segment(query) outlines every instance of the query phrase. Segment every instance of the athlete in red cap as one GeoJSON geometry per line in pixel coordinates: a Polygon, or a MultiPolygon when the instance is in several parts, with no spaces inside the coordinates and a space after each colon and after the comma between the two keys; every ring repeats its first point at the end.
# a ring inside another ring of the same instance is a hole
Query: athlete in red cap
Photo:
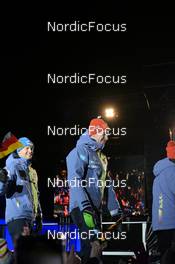
{"type": "Polygon", "coordinates": [[[160,160],[155,164],[153,172],[155,177],[153,184],[153,195],[152,216],[152,222],[153,230],[157,235],[158,242],[158,246],[161,256],[161,263],[174,263],[175,255],[175,142],[171,140],[167,143],[166,149],[167,157],[160,160]],[[169,262],[170,258],[172,261],[169,262]]]}
{"type": "Polygon", "coordinates": [[[77,183],[72,187],[70,183],[70,211],[73,222],[78,226],[80,233],[86,233],[86,239],[81,239],[81,250],[80,255],[83,264],[87,262],[91,254],[91,249],[92,241],[98,245],[97,234],[101,226],[101,220],[100,218],[102,205],[102,201],[104,201],[112,217],[121,213],[119,204],[112,186],[112,182],[107,173],[107,159],[102,151],[108,138],[109,128],[107,124],[104,120],[97,118],[91,120],[88,130],[83,134],[77,142],[76,147],[71,151],[67,157],[68,181],[77,183]],[[93,236],[89,237],[89,230],[93,231],[93,236]]]}

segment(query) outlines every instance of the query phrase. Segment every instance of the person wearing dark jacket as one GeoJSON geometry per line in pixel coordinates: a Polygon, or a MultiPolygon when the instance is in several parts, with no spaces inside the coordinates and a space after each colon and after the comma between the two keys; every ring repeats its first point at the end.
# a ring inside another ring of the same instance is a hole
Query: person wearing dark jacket
{"type": "MultiPolygon", "coordinates": [[[[108,138],[107,133],[108,125],[101,119],[96,118],[91,120],[88,131],[82,134],[75,147],[67,156],[68,181],[70,184],[70,206],[69,208],[72,220],[78,227],[81,233],[85,232],[88,234],[88,230],[93,230],[94,234],[100,230],[101,221],[100,218],[100,213],[105,190],[107,190],[107,199],[106,203],[111,216],[115,216],[118,215],[120,207],[111,183],[111,179],[107,175],[107,158],[102,152],[103,149],[108,138]],[[108,188],[104,187],[107,180],[108,182],[108,188]],[[76,184],[71,186],[71,182],[75,181],[76,184]],[[100,184],[97,183],[100,179],[100,184]]],[[[82,259],[82,263],[86,263],[89,258],[91,250],[91,241],[88,236],[87,239],[81,239],[81,249],[80,256],[82,259]]]]}
{"type": "MultiPolygon", "coordinates": [[[[155,178],[153,184],[153,193],[152,216],[152,226],[157,236],[158,242],[158,246],[161,256],[161,257],[166,253],[167,256],[167,249],[170,254],[175,256],[175,141],[169,141],[166,148],[167,153],[167,157],[163,159],[158,161],[155,165],[153,171],[155,178]]],[[[163,257],[164,260],[165,262],[165,257],[163,257]]],[[[163,262],[161,263],[167,263],[163,262]]],[[[171,262],[166,262],[169,263],[171,262]]]]}
{"type": "Polygon", "coordinates": [[[34,221],[36,224],[36,228],[38,232],[42,227],[42,215],[41,208],[38,196],[38,179],[36,171],[31,167],[31,161],[33,154],[34,145],[28,138],[24,137],[18,140],[22,143],[22,147],[18,148],[16,151],[9,155],[6,161],[6,166],[3,170],[4,173],[1,173],[0,182],[0,195],[6,195],[6,208],[5,217],[9,232],[12,238],[13,242],[22,234],[30,234],[33,227],[34,221]],[[6,170],[9,173],[5,173],[6,170]]]}

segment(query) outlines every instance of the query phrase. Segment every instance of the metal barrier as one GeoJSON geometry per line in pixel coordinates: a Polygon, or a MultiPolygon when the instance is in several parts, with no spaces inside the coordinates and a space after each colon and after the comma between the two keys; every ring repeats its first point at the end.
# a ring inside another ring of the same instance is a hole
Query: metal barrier
{"type": "MultiPolygon", "coordinates": [[[[46,233],[48,230],[52,230],[63,231],[63,232],[72,230],[76,228],[75,225],[68,224],[70,225],[68,226],[66,226],[64,222],[60,225],[57,223],[53,223],[45,222],[47,223],[43,223],[43,225],[42,234],[46,233]]],[[[144,246],[144,247],[146,251],[146,234],[147,222],[145,221],[132,221],[130,222],[122,222],[122,225],[142,225],[142,242],[144,246]]],[[[9,250],[13,250],[13,244],[6,225],[4,220],[2,219],[0,219],[0,225],[2,228],[4,233],[4,237],[7,241],[8,245],[9,250]]],[[[135,255],[133,251],[105,251],[105,250],[101,253],[105,256],[133,256],[135,255]]],[[[67,247],[66,247],[68,252],[69,251],[72,244],[73,245],[74,244],[75,251],[79,251],[80,249],[80,239],[77,239],[73,241],[69,241],[67,247]]],[[[111,225],[116,223],[114,222],[104,222],[101,224],[106,225],[111,225]]]]}
{"type": "MultiPolygon", "coordinates": [[[[131,221],[126,222],[122,222],[122,225],[127,225],[125,224],[130,225],[131,223],[131,225],[135,224],[133,225],[139,224],[137,225],[142,225],[142,242],[144,246],[144,247],[146,251],[146,234],[147,222],[145,221],[131,221]]],[[[132,251],[105,251],[105,249],[102,253],[102,255],[107,256],[135,256],[135,253],[132,251]]],[[[101,224],[106,225],[111,225],[116,223],[114,222],[104,222],[101,224]]]]}

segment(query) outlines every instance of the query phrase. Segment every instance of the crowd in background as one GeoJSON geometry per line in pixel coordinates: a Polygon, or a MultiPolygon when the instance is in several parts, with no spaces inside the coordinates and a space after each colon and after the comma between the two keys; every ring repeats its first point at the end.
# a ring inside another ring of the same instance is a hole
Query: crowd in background
{"type": "Polygon", "coordinates": [[[144,209],[144,203],[145,195],[144,186],[145,188],[144,181],[144,173],[142,170],[136,169],[131,169],[133,170],[124,171],[120,171],[115,174],[115,176],[111,175],[111,178],[116,182],[115,187],[116,185],[115,190],[117,198],[120,203],[123,210],[127,213],[132,212],[133,214],[137,214],[139,215],[143,213],[144,209]]]}
{"type": "MultiPolygon", "coordinates": [[[[144,172],[140,169],[130,169],[132,170],[122,171],[120,170],[119,172],[113,173],[109,170],[109,176],[111,177],[116,195],[121,206],[121,207],[125,213],[131,213],[137,215],[141,215],[144,211],[144,201],[145,197],[144,186],[144,172]]],[[[54,191],[54,216],[57,217],[58,215],[67,216],[68,216],[69,198],[69,188],[67,187],[56,187],[54,191]]],[[[60,179],[66,180],[66,170],[62,170],[59,175],[56,176],[60,179]]]]}

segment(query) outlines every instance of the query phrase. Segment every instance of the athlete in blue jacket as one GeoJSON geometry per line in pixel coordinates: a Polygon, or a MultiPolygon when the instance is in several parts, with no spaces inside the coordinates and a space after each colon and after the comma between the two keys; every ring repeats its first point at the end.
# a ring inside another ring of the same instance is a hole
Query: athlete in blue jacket
{"type": "Polygon", "coordinates": [[[158,246],[162,257],[166,250],[171,248],[174,243],[174,253],[175,251],[175,141],[169,141],[166,148],[167,152],[167,158],[158,161],[155,165],[153,171],[155,178],[153,184],[153,193],[152,216],[152,225],[153,229],[156,233],[158,238],[158,246]]]}
{"type": "Polygon", "coordinates": [[[33,151],[34,145],[29,139],[24,137],[18,140],[24,145],[9,156],[6,161],[6,165],[5,170],[9,173],[5,177],[0,179],[0,193],[1,195],[5,194],[6,198],[6,211],[5,216],[9,231],[12,237],[13,241],[20,236],[23,232],[29,234],[32,228],[34,222],[36,219],[37,229],[40,230],[42,223],[42,218],[41,209],[38,197],[37,175],[35,170],[31,166],[31,160],[33,155],[33,151]]]}
{"type": "MultiPolygon", "coordinates": [[[[101,119],[92,119],[88,131],[82,134],[75,147],[68,155],[67,158],[68,180],[70,189],[70,210],[71,216],[74,222],[79,228],[81,232],[88,232],[88,229],[99,230],[100,222],[99,217],[103,199],[104,197],[104,192],[107,192],[107,207],[112,217],[118,214],[120,207],[113,188],[111,179],[107,177],[107,157],[101,152],[107,140],[108,125],[101,119]]],[[[91,251],[89,236],[87,239],[82,240],[82,247],[80,256],[82,257],[82,263],[86,263],[91,251]]]]}

